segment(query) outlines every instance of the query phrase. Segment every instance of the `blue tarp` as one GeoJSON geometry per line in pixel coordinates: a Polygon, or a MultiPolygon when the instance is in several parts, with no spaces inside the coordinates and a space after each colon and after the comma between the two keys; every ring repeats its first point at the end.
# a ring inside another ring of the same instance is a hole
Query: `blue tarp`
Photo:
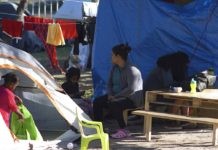
{"type": "Polygon", "coordinates": [[[148,74],[155,65],[157,58],[162,55],[180,50],[183,51],[189,55],[191,60],[189,70],[190,75],[207,69],[211,67],[215,68],[215,73],[218,73],[218,0],[194,0],[190,3],[185,5],[180,5],[164,2],[164,0],[100,0],[97,19],[96,22],[96,30],[93,48],[93,77],[95,96],[101,95],[105,93],[106,85],[108,79],[109,71],[111,67],[111,50],[114,45],[121,43],[127,43],[133,48],[129,56],[131,62],[141,70],[144,80],[148,74]]]}

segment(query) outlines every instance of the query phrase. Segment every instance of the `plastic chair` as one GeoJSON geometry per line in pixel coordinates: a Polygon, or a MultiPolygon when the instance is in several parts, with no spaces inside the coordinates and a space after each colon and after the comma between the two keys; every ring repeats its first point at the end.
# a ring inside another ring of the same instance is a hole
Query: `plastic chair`
{"type": "Polygon", "coordinates": [[[109,137],[107,133],[104,133],[103,128],[103,126],[101,122],[86,120],[88,119],[83,118],[79,115],[77,109],[76,111],[76,115],[78,120],[80,133],[81,133],[81,148],[79,149],[83,150],[87,150],[88,148],[89,143],[94,140],[98,140],[97,139],[101,140],[101,142],[102,150],[109,150],[109,137]],[[87,135],[84,133],[83,127],[96,129],[96,133],[95,134],[87,135]]]}

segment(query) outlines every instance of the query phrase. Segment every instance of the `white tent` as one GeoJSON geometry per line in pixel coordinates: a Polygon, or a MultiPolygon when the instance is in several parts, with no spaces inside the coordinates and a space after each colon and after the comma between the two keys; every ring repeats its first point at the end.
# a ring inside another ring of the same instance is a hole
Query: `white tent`
{"type": "Polygon", "coordinates": [[[63,4],[53,17],[54,18],[68,19],[77,20],[83,20],[84,15],[85,16],[96,17],[97,15],[98,3],[90,2],[75,1],[69,0],[65,0],[63,4]]]}
{"type": "MultiPolygon", "coordinates": [[[[37,113],[42,113],[44,117],[46,116],[48,120],[53,117],[56,117],[56,114],[60,114],[60,118],[55,119],[58,121],[61,117],[68,125],[74,126],[78,130],[78,123],[76,119],[76,107],[80,115],[86,118],[90,119],[70,97],[62,92],[62,90],[56,83],[54,79],[43,67],[36,59],[29,54],[23,51],[16,48],[10,46],[4,43],[0,42],[0,74],[3,74],[8,71],[15,71],[15,73],[20,73],[17,75],[21,77],[20,82],[19,87],[23,88],[18,93],[21,97],[25,96],[24,103],[29,100],[26,99],[35,99],[29,104],[34,106],[30,108],[27,106],[31,113],[31,109],[35,109],[37,113]],[[59,113],[53,114],[48,114],[51,107],[59,113]],[[41,92],[40,94],[39,92],[34,96],[35,92],[31,92],[38,88],[41,92]],[[37,100],[38,97],[38,102],[37,100]]],[[[70,136],[73,138],[74,136],[78,138],[78,136],[76,133],[70,132],[70,136]]],[[[50,126],[56,126],[55,122],[51,122],[50,126]]],[[[33,114],[34,118],[38,114],[33,114]]],[[[66,138],[66,136],[61,136],[61,138],[66,138]]],[[[87,132],[93,132],[91,131],[87,129],[87,132]]],[[[70,128],[67,126],[66,130],[70,128]]],[[[64,134],[67,135],[69,134],[64,134]]]]}

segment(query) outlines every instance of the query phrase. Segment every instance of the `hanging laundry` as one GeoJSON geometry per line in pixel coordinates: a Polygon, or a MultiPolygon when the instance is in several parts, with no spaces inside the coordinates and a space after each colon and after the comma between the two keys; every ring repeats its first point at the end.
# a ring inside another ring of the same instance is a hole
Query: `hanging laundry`
{"type": "Polygon", "coordinates": [[[18,37],[21,38],[22,34],[22,26],[23,28],[22,22],[14,20],[6,19],[2,19],[2,31],[6,34],[11,37],[18,38],[18,37]]]}
{"type": "Polygon", "coordinates": [[[61,28],[59,23],[49,23],[48,26],[48,31],[46,41],[46,43],[56,46],[61,45],[65,45],[65,43],[61,28]]]}
{"type": "Polygon", "coordinates": [[[85,16],[96,17],[97,16],[98,4],[99,3],[89,2],[83,2],[83,7],[85,16]]]}
{"type": "Polygon", "coordinates": [[[33,27],[33,23],[53,23],[53,20],[48,18],[44,18],[33,16],[25,16],[24,19],[24,28],[27,30],[34,30],[33,27]]]}
{"type": "Polygon", "coordinates": [[[86,36],[85,23],[81,22],[77,22],[76,27],[76,28],[78,35],[78,39],[79,43],[86,43],[87,42],[86,39],[87,41],[86,36]]]}
{"type": "Polygon", "coordinates": [[[51,23],[54,21],[52,19],[39,17],[35,16],[25,16],[24,18],[24,22],[28,22],[41,23],[51,23]]]}
{"type": "Polygon", "coordinates": [[[68,20],[63,20],[60,19],[56,20],[56,23],[59,23],[61,27],[64,38],[65,39],[73,39],[78,37],[78,35],[76,27],[76,22],[68,20]]]}
{"type": "Polygon", "coordinates": [[[52,66],[55,69],[57,69],[63,72],[61,67],[60,67],[57,59],[56,48],[55,46],[51,45],[46,43],[47,34],[48,30],[48,23],[53,23],[53,20],[51,19],[42,18],[31,16],[26,16],[28,17],[24,17],[24,30],[28,30],[30,29],[34,31],[35,31],[36,35],[40,38],[44,45],[52,66]]]}
{"type": "Polygon", "coordinates": [[[96,17],[88,17],[87,20],[87,24],[86,29],[87,33],[88,43],[93,44],[94,38],[95,29],[96,21],[96,17]]]}
{"type": "Polygon", "coordinates": [[[48,28],[48,24],[40,24],[42,23],[38,24],[36,23],[33,25],[34,29],[34,30],[36,34],[42,41],[44,45],[49,58],[52,66],[54,68],[59,69],[59,64],[57,59],[56,48],[55,46],[48,44],[46,42],[48,28]]]}

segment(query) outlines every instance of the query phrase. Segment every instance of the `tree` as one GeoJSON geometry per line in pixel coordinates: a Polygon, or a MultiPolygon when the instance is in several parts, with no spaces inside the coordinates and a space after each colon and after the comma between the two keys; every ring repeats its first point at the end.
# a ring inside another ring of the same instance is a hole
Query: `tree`
{"type": "Polygon", "coordinates": [[[20,2],[17,9],[17,13],[18,17],[17,20],[22,21],[23,21],[23,16],[24,18],[23,14],[24,16],[24,12],[28,2],[28,0],[20,0],[20,2]]]}

